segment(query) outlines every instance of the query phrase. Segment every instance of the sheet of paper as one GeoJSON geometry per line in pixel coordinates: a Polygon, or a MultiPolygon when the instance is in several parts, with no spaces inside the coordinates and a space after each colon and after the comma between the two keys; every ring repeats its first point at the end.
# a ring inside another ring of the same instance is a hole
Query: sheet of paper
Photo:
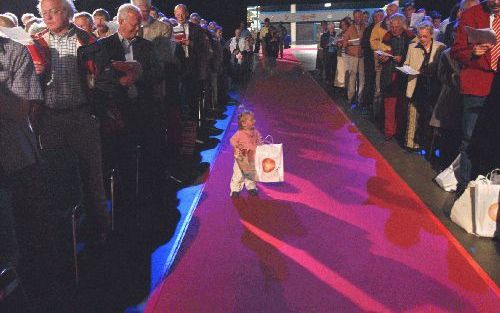
{"type": "Polygon", "coordinates": [[[419,71],[416,70],[412,68],[407,65],[403,65],[402,67],[396,67],[396,69],[406,74],[411,75],[418,75],[420,74],[419,71]]]}
{"type": "Polygon", "coordinates": [[[395,57],[393,55],[380,50],[376,50],[375,52],[377,55],[391,57],[391,58],[395,57]]]}
{"type": "Polygon", "coordinates": [[[14,41],[15,41],[24,45],[28,45],[33,44],[33,41],[30,35],[21,27],[8,28],[4,27],[0,27],[0,36],[9,38],[14,41]]]}
{"type": "Polygon", "coordinates": [[[466,26],[465,25],[465,30],[468,36],[468,42],[472,44],[484,44],[489,43],[495,45],[497,41],[495,33],[492,29],[488,28],[480,29],[476,29],[466,26]]]}
{"type": "Polygon", "coordinates": [[[410,24],[410,27],[414,28],[415,27],[424,20],[425,16],[425,14],[423,13],[412,13],[410,24]]]}
{"type": "Polygon", "coordinates": [[[361,39],[358,38],[349,40],[347,41],[352,45],[360,45],[360,40],[361,39]]]}

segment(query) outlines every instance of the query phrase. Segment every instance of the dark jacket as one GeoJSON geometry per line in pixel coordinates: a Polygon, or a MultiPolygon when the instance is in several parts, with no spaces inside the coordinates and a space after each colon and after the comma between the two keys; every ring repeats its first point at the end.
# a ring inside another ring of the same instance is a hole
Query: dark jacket
{"type": "Polygon", "coordinates": [[[401,60],[398,64],[393,58],[391,58],[383,64],[383,67],[381,75],[381,87],[383,90],[392,89],[391,87],[393,83],[399,84],[398,89],[406,90],[406,77],[395,68],[402,66],[406,58],[407,53],[409,45],[414,36],[410,31],[405,31],[398,37],[394,36],[391,32],[386,33],[383,39],[383,43],[391,47],[391,51],[388,52],[395,56],[402,56],[401,60]],[[393,73],[397,73],[397,77],[396,81],[392,81],[393,73]]]}
{"type": "MultiPolygon", "coordinates": [[[[328,52],[328,48],[330,40],[330,37],[336,37],[336,33],[335,32],[332,36],[330,33],[331,32],[326,32],[322,34],[320,38],[320,44],[321,48],[326,52],[324,53],[328,52]]],[[[336,46],[334,46],[334,47],[336,51],[336,46]]]]}
{"type": "MultiPolygon", "coordinates": [[[[107,37],[99,40],[95,43],[87,46],[82,46],[78,51],[78,58],[81,74],[84,77],[94,76],[94,86],[88,85],[91,102],[94,107],[95,112],[101,116],[106,115],[107,106],[112,102],[120,104],[125,101],[128,101],[127,88],[119,84],[119,78],[125,74],[114,69],[111,65],[112,61],[125,61],[125,54],[118,33],[107,37]]],[[[142,65],[142,75],[135,84],[138,91],[138,101],[145,105],[152,105],[153,101],[153,91],[155,83],[161,79],[163,74],[158,64],[152,42],[137,36],[132,44],[134,59],[142,65]]]]}
{"type": "Polygon", "coordinates": [[[209,61],[211,57],[210,48],[210,39],[207,35],[204,29],[195,24],[189,22],[189,41],[191,41],[192,45],[188,46],[188,53],[189,57],[186,57],[182,46],[179,46],[176,51],[176,55],[180,61],[181,67],[181,78],[192,78],[200,80],[204,80],[207,79],[209,61]]]}

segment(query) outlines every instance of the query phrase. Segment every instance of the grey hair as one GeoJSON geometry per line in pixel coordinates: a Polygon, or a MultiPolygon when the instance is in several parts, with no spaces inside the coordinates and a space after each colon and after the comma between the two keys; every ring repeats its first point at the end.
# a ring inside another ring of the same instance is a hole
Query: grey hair
{"type": "Polygon", "coordinates": [[[18,25],[19,27],[19,21],[17,16],[13,13],[9,12],[5,12],[4,15],[9,16],[12,20],[17,28],[18,25]]]}
{"type": "Polygon", "coordinates": [[[79,12],[74,15],[73,20],[76,20],[78,18],[83,17],[87,18],[91,26],[92,25],[94,24],[92,15],[88,12],[79,12]]]}
{"type": "Polygon", "coordinates": [[[427,21],[423,21],[417,25],[417,30],[419,34],[420,32],[420,31],[425,29],[428,30],[431,35],[433,34],[434,30],[433,24],[431,22],[427,21]]]}
{"type": "Polygon", "coordinates": [[[118,19],[119,20],[125,20],[127,17],[128,13],[135,13],[139,15],[140,16],[141,14],[140,9],[136,6],[130,3],[127,3],[120,6],[117,13],[118,19]]]}
{"type": "Polygon", "coordinates": [[[394,20],[398,20],[404,25],[406,25],[406,18],[403,14],[399,13],[396,13],[390,17],[389,20],[391,22],[396,21],[394,20]]]}
{"type": "MultiPolygon", "coordinates": [[[[76,9],[73,0],[57,0],[62,4],[65,11],[69,20],[73,19],[73,17],[76,12],[76,9]]],[[[41,2],[44,0],[38,0],[37,8],[40,15],[43,19],[43,17],[41,6],[41,2]]]]}
{"type": "Polygon", "coordinates": [[[15,27],[15,24],[13,20],[10,16],[4,14],[0,14],[0,26],[8,28],[12,28],[15,27]]]}
{"type": "Polygon", "coordinates": [[[151,8],[152,4],[151,0],[130,0],[130,4],[132,4],[136,6],[140,4],[144,4],[144,3],[149,7],[147,8],[151,8]]]}

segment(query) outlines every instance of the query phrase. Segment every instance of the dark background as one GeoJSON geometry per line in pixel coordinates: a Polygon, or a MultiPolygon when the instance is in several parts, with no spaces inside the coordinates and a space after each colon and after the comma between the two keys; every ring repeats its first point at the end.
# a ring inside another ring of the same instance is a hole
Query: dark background
{"type": "MultiPolygon", "coordinates": [[[[178,3],[185,3],[192,12],[198,12],[201,16],[209,21],[214,20],[225,28],[225,34],[232,34],[232,30],[239,24],[239,21],[246,19],[246,5],[256,5],[298,3],[319,3],[327,1],[301,0],[231,0],[181,0],[177,1],[165,0],[153,0],[152,3],[168,16],[173,16],[173,7],[178,3]]],[[[125,0],[76,0],[75,5],[79,11],[87,11],[91,12],[97,8],[102,7],[108,10],[114,16],[117,8],[122,4],[126,2],[125,0]]],[[[16,14],[20,17],[23,13],[30,12],[35,13],[37,0],[0,0],[0,12],[10,11],[16,14]]],[[[428,10],[435,9],[441,12],[444,16],[448,16],[451,8],[457,0],[416,0],[417,7],[424,7],[428,10]]],[[[332,3],[339,2],[354,2],[357,0],[331,0],[332,3]]]]}

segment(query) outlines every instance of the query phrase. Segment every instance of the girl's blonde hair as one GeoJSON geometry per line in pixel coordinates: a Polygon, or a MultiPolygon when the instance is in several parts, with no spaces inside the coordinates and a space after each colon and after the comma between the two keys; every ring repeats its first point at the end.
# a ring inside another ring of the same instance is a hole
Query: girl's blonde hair
{"type": "Polygon", "coordinates": [[[245,110],[238,114],[238,129],[243,129],[243,125],[242,124],[244,119],[248,116],[254,117],[254,113],[253,112],[248,110],[245,110]]]}

